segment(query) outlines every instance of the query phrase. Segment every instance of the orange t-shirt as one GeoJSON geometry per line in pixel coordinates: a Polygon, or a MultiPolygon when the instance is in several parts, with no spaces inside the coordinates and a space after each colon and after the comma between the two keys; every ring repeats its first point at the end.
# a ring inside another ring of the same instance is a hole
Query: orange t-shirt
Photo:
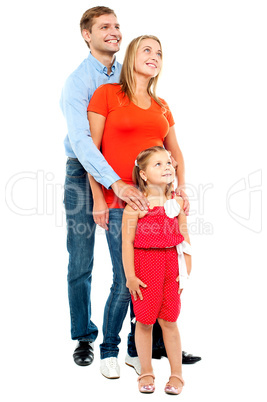
{"type": "MultiPolygon", "coordinates": [[[[94,112],[105,116],[106,120],[102,140],[101,151],[108,163],[121,178],[125,183],[133,185],[132,177],[132,173],[136,157],[144,149],[154,146],[163,146],[164,139],[168,132],[170,127],[174,125],[173,117],[166,102],[162,99],[160,99],[165,108],[161,108],[151,97],[151,106],[147,109],[143,109],[137,106],[121,93],[119,84],[108,84],[98,87],[94,93],[88,106],[88,111],[94,112]]],[[[125,204],[114,194],[113,190],[108,190],[103,187],[105,199],[109,208],[123,208],[125,204]]]]}

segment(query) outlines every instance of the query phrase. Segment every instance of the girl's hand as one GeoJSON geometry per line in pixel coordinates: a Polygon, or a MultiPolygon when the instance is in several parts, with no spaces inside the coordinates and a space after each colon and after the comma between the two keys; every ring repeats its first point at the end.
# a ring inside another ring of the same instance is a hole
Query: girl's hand
{"type": "Polygon", "coordinates": [[[140,279],[135,276],[134,276],[132,277],[127,278],[126,285],[127,288],[129,289],[130,293],[134,298],[136,301],[139,296],[140,300],[143,300],[143,297],[140,288],[140,286],[146,289],[147,285],[143,283],[140,279]]]}
{"type": "Polygon", "coordinates": [[[107,225],[109,221],[109,210],[107,204],[104,199],[99,199],[96,201],[94,201],[93,212],[93,218],[95,223],[106,230],[108,230],[108,226],[107,225]]]}
{"type": "MultiPolygon", "coordinates": [[[[181,290],[179,286],[178,294],[181,294],[183,290],[182,288],[181,290]]],[[[179,282],[179,275],[176,279],[177,282],[179,282]]]]}
{"type": "Polygon", "coordinates": [[[184,253],[185,260],[187,269],[187,271],[188,277],[190,275],[192,267],[192,259],[191,255],[184,253]]]}
{"type": "Polygon", "coordinates": [[[190,205],[187,194],[186,194],[184,190],[182,189],[177,188],[176,190],[175,188],[175,191],[176,195],[182,197],[183,201],[184,201],[184,205],[183,207],[186,215],[190,214],[189,213],[190,205]]]}

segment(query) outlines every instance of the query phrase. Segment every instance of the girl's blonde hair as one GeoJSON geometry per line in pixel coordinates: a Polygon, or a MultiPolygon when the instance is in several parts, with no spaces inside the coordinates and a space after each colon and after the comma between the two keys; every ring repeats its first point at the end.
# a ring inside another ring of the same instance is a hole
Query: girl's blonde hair
{"type": "MultiPolygon", "coordinates": [[[[142,40],[147,39],[152,39],[158,42],[162,53],[162,48],[160,40],[156,36],[150,35],[142,35],[132,40],[128,46],[126,50],[121,72],[120,78],[121,92],[125,94],[131,102],[133,100],[134,96],[135,89],[134,70],[136,54],[142,40]]],[[[152,77],[149,82],[147,90],[148,94],[162,107],[164,108],[163,104],[156,94],[156,90],[159,74],[155,77],[152,77]]]]}
{"type": "MultiPolygon", "coordinates": [[[[155,153],[164,151],[170,153],[164,148],[159,146],[155,146],[144,150],[139,153],[136,159],[135,164],[133,171],[132,176],[133,181],[140,190],[143,193],[147,195],[147,185],[146,181],[143,180],[140,174],[141,170],[145,171],[146,168],[149,162],[150,157],[155,153]]],[[[165,194],[167,197],[171,196],[172,188],[172,183],[168,183],[166,189],[165,194]]]]}

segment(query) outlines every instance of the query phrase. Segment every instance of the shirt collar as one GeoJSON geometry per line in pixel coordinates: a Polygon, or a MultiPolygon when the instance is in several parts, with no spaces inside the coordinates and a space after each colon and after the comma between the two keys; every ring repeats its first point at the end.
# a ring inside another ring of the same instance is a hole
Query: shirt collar
{"type": "MultiPolygon", "coordinates": [[[[92,55],[90,51],[88,58],[89,62],[93,65],[95,69],[101,73],[103,73],[106,75],[108,75],[108,70],[106,66],[105,66],[92,55]]],[[[109,75],[113,75],[115,71],[117,64],[116,59],[115,57],[114,62],[111,68],[111,74],[109,75]]]]}

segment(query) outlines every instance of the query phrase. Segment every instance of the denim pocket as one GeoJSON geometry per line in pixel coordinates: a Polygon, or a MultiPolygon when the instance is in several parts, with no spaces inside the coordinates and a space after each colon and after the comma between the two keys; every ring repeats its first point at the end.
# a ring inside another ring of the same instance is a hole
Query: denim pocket
{"type": "Polygon", "coordinates": [[[74,178],[80,179],[78,178],[83,178],[87,173],[81,164],[78,160],[79,159],[73,159],[69,158],[67,161],[66,168],[66,177],[76,179],[74,178]]]}

